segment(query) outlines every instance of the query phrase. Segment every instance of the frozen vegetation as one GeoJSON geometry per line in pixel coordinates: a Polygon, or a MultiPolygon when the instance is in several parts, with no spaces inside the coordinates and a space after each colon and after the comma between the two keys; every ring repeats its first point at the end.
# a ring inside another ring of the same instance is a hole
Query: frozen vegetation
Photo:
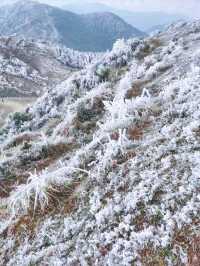
{"type": "Polygon", "coordinates": [[[48,91],[25,113],[15,113],[1,131],[0,176],[0,265],[56,265],[80,266],[91,265],[101,266],[164,265],[193,265],[198,258],[199,239],[200,189],[200,32],[200,21],[186,24],[181,23],[170,26],[165,32],[143,40],[135,39],[116,41],[112,51],[98,57],[78,71],[73,73],[53,89],[48,91]]]}
{"type": "Polygon", "coordinates": [[[75,51],[67,48],[61,45],[53,45],[49,43],[40,41],[28,40],[14,36],[12,37],[0,37],[0,81],[1,85],[0,90],[0,97],[16,97],[21,96],[25,97],[38,96],[44,93],[48,89],[54,87],[69,76],[73,72],[83,68],[94,60],[101,57],[101,53],[87,53],[75,51]]]}

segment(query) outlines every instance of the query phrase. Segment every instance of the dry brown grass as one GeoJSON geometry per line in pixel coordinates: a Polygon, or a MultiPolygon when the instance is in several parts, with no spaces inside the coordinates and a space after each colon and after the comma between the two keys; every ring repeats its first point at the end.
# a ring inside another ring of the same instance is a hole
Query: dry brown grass
{"type": "Polygon", "coordinates": [[[117,132],[113,132],[110,136],[111,139],[117,141],[119,138],[119,133],[117,132]]]}
{"type": "Polygon", "coordinates": [[[11,188],[13,185],[13,181],[11,180],[0,180],[0,198],[3,198],[8,197],[11,190],[11,188]]]}
{"type": "MultiPolygon", "coordinates": [[[[65,216],[70,214],[78,208],[79,200],[75,190],[80,186],[80,182],[75,182],[69,186],[55,187],[50,191],[48,191],[49,197],[49,202],[47,207],[43,210],[38,206],[36,210],[31,206],[28,211],[27,215],[20,216],[4,233],[4,237],[13,237],[13,235],[19,244],[25,235],[30,239],[34,238],[37,232],[37,228],[41,222],[49,217],[53,217],[56,215],[65,215],[65,216]]],[[[32,206],[34,204],[32,201],[32,206]]]]}
{"type": "Polygon", "coordinates": [[[128,130],[128,135],[130,140],[138,140],[142,139],[142,138],[144,134],[145,130],[147,130],[147,128],[149,128],[151,123],[148,121],[144,121],[146,122],[142,122],[142,123],[137,125],[133,127],[130,127],[128,130]]]}
{"type": "Polygon", "coordinates": [[[192,241],[188,250],[188,265],[186,266],[200,266],[200,236],[195,236],[192,241]]]}
{"type": "Polygon", "coordinates": [[[18,185],[26,183],[28,176],[29,178],[29,173],[27,172],[23,172],[23,174],[16,175],[11,178],[9,178],[5,177],[5,178],[0,180],[0,199],[3,198],[5,198],[9,196],[11,191],[18,185]]]}
{"type": "Polygon", "coordinates": [[[147,41],[144,45],[144,46],[137,55],[137,57],[139,60],[143,60],[144,58],[148,56],[155,50],[163,45],[163,42],[158,38],[152,38],[148,40],[148,44],[147,41]]]}
{"type": "MultiPolygon", "coordinates": [[[[75,192],[77,190],[81,183],[77,181],[69,185],[67,184],[61,187],[58,187],[54,186],[53,191],[51,188],[51,191],[48,191],[49,197],[49,203],[46,209],[42,210],[42,213],[47,214],[51,213],[52,214],[68,214],[74,211],[76,208],[78,204],[78,200],[77,196],[75,192]]],[[[41,214],[41,210],[39,208],[39,215],[41,214]]]]}
{"type": "Polygon", "coordinates": [[[37,161],[37,163],[35,165],[35,170],[36,168],[37,172],[40,172],[45,169],[49,166],[54,162],[54,158],[46,158],[48,159],[44,159],[37,161]]]}
{"type": "Polygon", "coordinates": [[[23,167],[23,170],[28,172],[32,171],[36,169],[39,172],[45,169],[51,165],[64,155],[68,153],[73,151],[74,149],[78,148],[78,145],[70,143],[71,144],[65,143],[58,143],[54,145],[50,145],[44,148],[41,152],[39,157],[33,162],[30,163],[32,164],[27,164],[27,166],[23,167]]]}
{"type": "Polygon", "coordinates": [[[138,80],[134,82],[131,89],[127,91],[126,96],[125,94],[125,99],[129,99],[137,97],[141,95],[144,88],[150,81],[148,80],[138,80]]]}
{"type": "Polygon", "coordinates": [[[41,137],[41,134],[37,133],[33,134],[27,133],[23,133],[25,134],[21,134],[15,137],[12,141],[6,148],[9,148],[13,146],[17,146],[26,142],[27,143],[28,143],[37,139],[41,137]]]}
{"type": "MultiPolygon", "coordinates": [[[[140,258],[142,262],[142,265],[147,266],[163,266],[167,265],[165,261],[166,258],[169,257],[172,259],[173,263],[174,266],[200,266],[200,235],[195,235],[192,229],[192,226],[197,225],[198,227],[199,223],[199,219],[192,221],[192,225],[189,225],[185,227],[180,230],[176,230],[174,236],[172,240],[171,246],[164,248],[159,248],[155,249],[153,248],[149,245],[139,252],[140,258]],[[186,251],[188,256],[188,260],[187,264],[185,264],[181,263],[180,258],[173,254],[172,249],[176,249],[176,247],[181,247],[186,251]]],[[[143,220],[139,224],[143,225],[143,220]]],[[[140,227],[140,231],[144,228],[140,227]]]]}
{"type": "Polygon", "coordinates": [[[90,134],[91,133],[95,130],[96,126],[96,122],[95,121],[91,121],[81,122],[77,119],[75,120],[74,121],[74,125],[76,129],[76,130],[81,131],[86,134],[90,134]]]}
{"type": "Polygon", "coordinates": [[[143,250],[139,252],[140,258],[143,266],[166,266],[165,261],[163,257],[157,253],[158,252],[150,248],[146,248],[144,249],[143,250]]]}
{"type": "MultiPolygon", "coordinates": [[[[128,132],[127,132],[129,139],[134,141],[135,140],[140,140],[143,136],[145,132],[145,130],[146,130],[150,127],[151,123],[150,121],[146,121],[139,123],[136,125],[129,128],[128,127],[128,132]]],[[[117,141],[119,138],[119,134],[118,132],[114,132],[110,134],[110,138],[113,140],[117,141]]],[[[127,154],[127,156],[130,155],[130,156],[134,154],[131,152],[129,153],[131,154],[127,154]]],[[[132,156],[134,157],[136,155],[132,156]]]]}
{"type": "Polygon", "coordinates": [[[98,246],[98,249],[101,255],[101,256],[105,257],[109,252],[112,248],[112,246],[113,245],[109,244],[105,246],[98,246]]]}
{"type": "Polygon", "coordinates": [[[70,152],[74,149],[78,147],[75,143],[58,143],[54,145],[50,145],[45,149],[44,156],[45,158],[49,158],[49,157],[55,160],[62,156],[64,154],[70,152]]]}
{"type": "Polygon", "coordinates": [[[25,236],[30,236],[30,238],[34,236],[36,225],[37,227],[37,220],[36,220],[32,217],[28,215],[27,215],[20,217],[13,225],[8,228],[7,233],[7,237],[12,237],[13,235],[19,240],[20,237],[25,236]]]}
{"type": "Polygon", "coordinates": [[[77,147],[77,145],[73,144],[57,143],[59,144],[52,145],[48,147],[45,150],[39,158],[35,158],[35,160],[31,161],[23,162],[20,166],[20,164],[15,166],[11,169],[13,174],[15,172],[15,176],[11,179],[5,177],[4,179],[0,180],[0,198],[4,198],[9,196],[11,191],[17,186],[21,184],[25,184],[26,183],[29,176],[30,176],[30,172],[37,170],[37,172],[40,172],[48,167],[54,163],[61,157],[71,151],[77,147]]]}
{"type": "Polygon", "coordinates": [[[150,43],[153,48],[154,49],[155,49],[162,46],[163,44],[163,42],[158,38],[151,38],[150,43]]]}

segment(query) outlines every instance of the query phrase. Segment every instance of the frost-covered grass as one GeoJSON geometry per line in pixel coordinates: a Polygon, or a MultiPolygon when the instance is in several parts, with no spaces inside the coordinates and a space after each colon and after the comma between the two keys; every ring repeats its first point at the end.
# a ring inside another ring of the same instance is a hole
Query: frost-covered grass
{"type": "MultiPolygon", "coordinates": [[[[35,172],[34,174],[30,174],[26,184],[19,185],[16,190],[12,194],[9,200],[9,207],[14,216],[21,213],[26,213],[32,207],[34,212],[38,208],[44,210],[45,207],[48,206],[49,199],[51,196],[51,191],[57,190],[54,187],[59,187],[68,184],[69,187],[71,183],[76,182],[76,179],[72,176],[74,171],[78,172],[87,173],[88,175],[88,172],[82,169],[71,168],[62,166],[59,168],[52,172],[49,172],[48,169],[44,170],[40,173],[35,172]]],[[[77,179],[78,182],[78,177],[77,179]]]]}
{"type": "MultiPolygon", "coordinates": [[[[7,213],[12,219],[8,225],[1,211],[2,221],[0,227],[5,233],[5,237],[0,239],[3,263],[9,265],[47,264],[52,265],[128,265],[186,265],[191,255],[191,243],[195,242],[200,233],[199,221],[200,207],[199,189],[200,185],[199,171],[200,141],[199,105],[200,101],[200,64],[197,39],[190,39],[191,24],[187,25],[189,32],[184,35],[185,41],[176,42],[173,38],[178,33],[182,34],[182,26],[172,28],[160,35],[155,47],[144,54],[144,45],[152,45],[151,38],[144,41],[140,40],[118,41],[112,52],[105,54],[103,58],[78,73],[73,75],[50,93],[44,95],[30,110],[33,120],[21,127],[22,131],[31,127],[32,131],[42,132],[40,139],[31,139],[31,148],[27,151],[29,155],[39,151],[42,143],[47,148],[64,143],[73,147],[65,152],[45,169],[38,172],[32,172],[26,182],[16,186],[5,200],[7,213]],[[61,199],[66,207],[71,206],[69,197],[61,192],[67,186],[69,190],[72,184],[78,182],[78,187],[72,189],[72,197],[78,197],[76,207],[65,213],[58,210],[55,215],[48,208],[52,203],[51,199],[55,196],[58,203],[61,199]],[[10,224],[14,225],[24,218],[34,219],[34,229],[23,234],[20,230],[10,234],[10,224]],[[119,78],[104,80],[99,77],[98,70],[104,68],[117,72],[126,66],[126,73],[121,73],[119,78]],[[57,122],[49,135],[43,132],[53,118],[57,122]],[[41,217],[33,215],[40,210],[41,217]],[[5,261],[6,254],[11,256],[5,261]],[[138,91],[134,95],[134,88],[138,91]],[[186,44],[189,48],[185,49],[186,44]]],[[[12,150],[9,145],[15,138],[16,129],[10,123],[8,142],[3,143],[4,153],[12,150]]],[[[16,157],[19,161],[25,150],[18,151],[16,157]]],[[[12,156],[12,160],[6,159],[11,165],[15,164],[12,156]]]]}

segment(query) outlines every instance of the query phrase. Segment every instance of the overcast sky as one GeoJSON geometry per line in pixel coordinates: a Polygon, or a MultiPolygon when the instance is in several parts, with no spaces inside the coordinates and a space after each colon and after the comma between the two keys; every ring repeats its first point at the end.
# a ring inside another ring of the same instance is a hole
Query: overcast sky
{"type": "MultiPolygon", "coordinates": [[[[39,1],[48,4],[50,4],[58,6],[63,6],[68,4],[81,3],[82,5],[89,2],[94,3],[98,2],[104,4],[121,9],[136,11],[161,11],[170,13],[181,14],[181,13],[194,18],[200,18],[200,0],[37,0],[39,1]]],[[[6,4],[15,2],[20,0],[0,0],[0,6],[6,4]]]]}
{"type": "Polygon", "coordinates": [[[113,6],[111,7],[116,7],[120,9],[126,9],[136,11],[162,11],[172,13],[182,13],[196,18],[200,18],[200,0],[92,0],[40,0],[42,2],[50,3],[58,6],[67,4],[72,3],[79,2],[83,4],[85,2],[90,2],[94,3],[97,2],[113,6]]]}
{"type": "Polygon", "coordinates": [[[139,10],[147,11],[150,10],[162,11],[166,12],[167,11],[171,13],[184,13],[191,16],[195,16],[200,17],[200,0],[101,0],[101,2],[107,3],[108,1],[111,5],[111,3],[115,3],[115,5],[122,8],[122,2],[124,7],[126,6],[128,9],[139,10]]]}

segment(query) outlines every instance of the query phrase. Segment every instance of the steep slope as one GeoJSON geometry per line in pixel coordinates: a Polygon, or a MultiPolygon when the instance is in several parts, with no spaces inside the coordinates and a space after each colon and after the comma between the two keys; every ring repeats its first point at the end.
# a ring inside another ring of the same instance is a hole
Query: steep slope
{"type": "Polygon", "coordinates": [[[70,48],[83,51],[104,51],[112,48],[113,42],[120,38],[125,38],[137,36],[144,36],[144,33],[143,33],[129,25],[117,16],[111,13],[104,13],[85,16],[80,15],[60,9],[32,1],[20,1],[13,5],[0,8],[0,34],[5,35],[10,35],[15,34],[27,38],[48,40],[54,43],[61,43],[70,48]],[[103,28],[102,25],[102,20],[103,22],[103,28]]]}
{"type": "Polygon", "coordinates": [[[84,15],[82,15],[82,18],[84,18],[85,23],[89,33],[89,37],[93,35],[93,38],[89,40],[90,42],[90,49],[91,51],[92,47],[96,47],[96,42],[98,39],[98,46],[99,46],[98,50],[101,49],[105,51],[112,46],[115,41],[120,38],[124,38],[127,39],[131,37],[135,37],[144,36],[145,34],[130,25],[127,24],[121,19],[117,16],[111,13],[107,12],[103,13],[95,13],[84,15]],[[116,38],[116,32],[118,36],[116,38]]]}
{"type": "Polygon", "coordinates": [[[118,41],[111,52],[107,53],[103,57],[72,76],[39,99],[35,105],[26,113],[16,114],[10,119],[1,133],[0,182],[1,195],[0,207],[0,260],[3,265],[110,265],[195,265],[195,260],[199,262],[200,222],[200,200],[199,196],[200,184],[199,172],[200,138],[200,20],[193,23],[173,25],[159,35],[143,40],[118,41]]]}
{"type": "Polygon", "coordinates": [[[83,67],[99,55],[81,53],[67,49],[61,46],[51,46],[47,43],[41,42],[30,41],[13,37],[2,37],[0,40],[0,97],[13,97],[24,96],[28,97],[41,95],[43,93],[47,90],[66,79],[70,73],[83,67]]]}

